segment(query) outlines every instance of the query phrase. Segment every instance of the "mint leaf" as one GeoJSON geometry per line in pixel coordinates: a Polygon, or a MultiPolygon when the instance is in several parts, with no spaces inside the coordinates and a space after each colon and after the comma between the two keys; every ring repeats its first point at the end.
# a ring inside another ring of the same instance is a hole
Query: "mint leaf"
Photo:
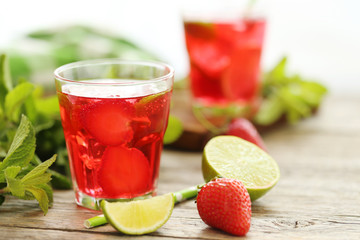
{"type": "Polygon", "coordinates": [[[24,180],[24,178],[20,181],[26,186],[39,185],[48,183],[51,179],[51,173],[44,173],[42,175],[30,178],[31,179],[24,180]]]}
{"type": "Polygon", "coordinates": [[[40,208],[42,209],[45,216],[48,210],[49,204],[53,202],[52,188],[46,184],[51,180],[51,173],[45,173],[46,170],[53,164],[56,159],[56,154],[53,157],[46,161],[40,164],[34,168],[23,177],[20,179],[15,178],[21,170],[21,166],[11,166],[6,168],[4,172],[7,184],[6,191],[10,191],[13,196],[24,199],[36,199],[39,203],[40,208]]]}
{"type": "Polygon", "coordinates": [[[15,178],[18,174],[20,172],[21,168],[20,166],[9,166],[11,167],[6,168],[4,172],[4,174],[5,174],[7,178],[15,178]]]}
{"type": "Polygon", "coordinates": [[[13,196],[21,198],[25,196],[25,187],[22,182],[18,179],[17,179],[7,176],[6,172],[5,171],[5,175],[7,183],[7,188],[11,193],[13,196]]]}
{"type": "Polygon", "coordinates": [[[12,82],[7,73],[9,70],[7,56],[3,54],[1,55],[0,56],[0,117],[3,117],[4,113],[5,95],[6,97],[7,93],[11,88],[11,84],[12,82]]]}
{"type": "Polygon", "coordinates": [[[49,200],[46,192],[44,189],[37,187],[26,187],[26,191],[29,191],[36,199],[39,203],[40,208],[41,208],[44,213],[45,216],[48,211],[49,204],[49,200]]]}
{"type": "Polygon", "coordinates": [[[0,101],[1,105],[3,105],[5,96],[6,96],[6,93],[12,90],[13,86],[12,85],[12,79],[11,79],[9,63],[8,58],[5,54],[1,54],[3,55],[0,55],[0,101]]]}
{"type": "MultiPolygon", "coordinates": [[[[4,149],[2,149],[2,147],[0,146],[0,160],[1,158],[5,158],[6,157],[6,153],[4,149]]],[[[1,144],[0,144],[1,145],[1,144]]],[[[1,164],[1,163],[0,164],[1,164]]]]}
{"type": "Polygon", "coordinates": [[[169,144],[176,141],[181,135],[183,131],[183,126],[180,120],[177,118],[171,115],[169,116],[168,125],[164,136],[163,143],[165,144],[169,144]]]}
{"type": "Polygon", "coordinates": [[[290,116],[289,121],[289,122],[293,123],[295,122],[302,117],[307,117],[311,115],[311,108],[298,94],[298,93],[289,87],[281,89],[280,93],[281,99],[282,99],[284,104],[288,111],[288,116],[290,116]]]}
{"type": "Polygon", "coordinates": [[[31,94],[34,89],[34,86],[30,83],[25,82],[18,85],[6,95],[5,100],[5,113],[8,118],[9,119],[14,121],[17,122],[20,111],[20,107],[31,94]]]}
{"type": "Polygon", "coordinates": [[[36,126],[36,122],[38,118],[38,113],[35,104],[35,100],[38,88],[39,87],[35,87],[33,91],[32,92],[31,96],[30,96],[25,100],[24,105],[25,114],[34,125],[35,123],[35,128],[36,126]]]}
{"type": "Polygon", "coordinates": [[[272,124],[278,120],[283,114],[285,110],[285,108],[281,100],[281,99],[276,96],[273,96],[269,98],[264,100],[263,101],[257,114],[255,115],[254,120],[257,124],[264,125],[268,125],[272,124]]]}
{"type": "Polygon", "coordinates": [[[267,74],[266,81],[269,85],[269,83],[274,84],[281,84],[287,81],[286,76],[286,71],[287,58],[285,57],[283,58],[282,58],[276,66],[267,74]]]}
{"type": "Polygon", "coordinates": [[[35,134],[34,129],[30,122],[25,115],[22,115],[21,121],[9,150],[5,158],[0,166],[0,171],[4,169],[9,166],[24,166],[28,164],[34,156],[35,146],[35,134]]]}
{"type": "Polygon", "coordinates": [[[49,202],[49,206],[51,206],[53,202],[53,192],[51,186],[50,186],[47,184],[42,184],[37,186],[40,186],[38,187],[42,189],[46,192],[49,202]]]}
{"type": "Polygon", "coordinates": [[[301,82],[301,90],[302,88],[301,95],[302,97],[310,106],[315,107],[319,106],[323,97],[323,95],[327,93],[327,89],[325,87],[318,83],[314,82],[301,82]]]}
{"type": "Polygon", "coordinates": [[[39,113],[49,116],[59,116],[59,112],[60,112],[58,99],[57,95],[46,98],[41,98],[35,99],[35,105],[38,112],[39,113]]]}
{"type": "Polygon", "coordinates": [[[270,71],[264,75],[262,95],[263,95],[263,102],[253,120],[258,124],[263,125],[270,125],[274,123],[284,116],[286,117],[288,123],[295,123],[304,118],[311,116],[314,108],[319,106],[327,90],[323,85],[314,81],[307,81],[299,75],[287,75],[286,70],[287,58],[285,57],[270,71]]]}
{"type": "Polygon", "coordinates": [[[54,163],[56,159],[56,155],[53,156],[53,157],[44,162],[40,164],[23,177],[21,180],[24,183],[31,180],[36,179],[40,176],[43,175],[44,175],[45,171],[54,163]]]}
{"type": "Polygon", "coordinates": [[[25,195],[22,197],[17,197],[24,200],[35,200],[36,199],[32,193],[28,191],[25,190],[25,195]]]}

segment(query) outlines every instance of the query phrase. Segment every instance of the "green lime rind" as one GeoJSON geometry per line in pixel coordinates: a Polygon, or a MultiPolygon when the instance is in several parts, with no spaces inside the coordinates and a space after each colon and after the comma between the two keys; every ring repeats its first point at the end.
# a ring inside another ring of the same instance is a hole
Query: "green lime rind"
{"type": "Polygon", "coordinates": [[[169,115],[168,124],[166,131],[164,135],[163,142],[165,144],[170,144],[174,142],[182,135],[183,131],[184,131],[182,122],[176,117],[171,115],[169,115]]]}
{"type": "Polygon", "coordinates": [[[141,106],[147,104],[152,101],[153,101],[169,92],[170,91],[163,91],[165,92],[161,92],[151,95],[149,95],[141,99],[141,100],[136,104],[141,106]]]}
{"type": "Polygon", "coordinates": [[[138,113],[146,111],[146,105],[147,105],[152,102],[157,100],[164,96],[165,94],[169,92],[170,91],[165,91],[161,92],[154,94],[143,97],[139,102],[135,103],[135,108],[137,112],[138,113]]]}
{"type": "Polygon", "coordinates": [[[111,224],[114,228],[123,233],[129,235],[141,235],[150,233],[155,231],[165,224],[171,216],[175,203],[173,194],[169,193],[161,196],[154,197],[149,199],[124,202],[108,202],[104,199],[101,203],[102,210],[107,222],[111,224]]]}
{"type": "Polygon", "coordinates": [[[238,179],[243,182],[249,193],[251,200],[254,201],[261,197],[274,187],[279,180],[280,176],[280,171],[277,163],[271,156],[254,144],[234,136],[218,136],[211,139],[207,144],[204,149],[202,161],[202,171],[204,179],[207,182],[216,177],[222,177],[238,179]]]}

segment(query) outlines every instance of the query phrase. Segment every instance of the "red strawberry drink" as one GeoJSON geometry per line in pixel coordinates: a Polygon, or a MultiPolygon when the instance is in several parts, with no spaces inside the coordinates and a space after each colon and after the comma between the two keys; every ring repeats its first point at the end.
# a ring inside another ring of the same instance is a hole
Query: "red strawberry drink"
{"type": "Polygon", "coordinates": [[[218,20],[214,22],[204,21],[185,21],[184,25],[185,31],[186,42],[190,63],[190,81],[191,89],[195,102],[204,106],[216,106],[225,107],[232,104],[245,107],[255,108],[259,99],[259,93],[260,61],[264,36],[265,24],[265,19],[245,18],[234,20],[218,20]]]}
{"type": "Polygon", "coordinates": [[[61,117],[68,151],[73,182],[76,195],[76,200],[79,205],[96,209],[100,199],[129,199],[155,193],[157,179],[159,172],[160,155],[162,150],[162,143],[167,124],[173,77],[173,71],[169,66],[162,64],[142,62],[122,62],[118,60],[102,60],[100,61],[86,61],[66,65],[56,70],[56,84],[59,100],[61,117]]]}

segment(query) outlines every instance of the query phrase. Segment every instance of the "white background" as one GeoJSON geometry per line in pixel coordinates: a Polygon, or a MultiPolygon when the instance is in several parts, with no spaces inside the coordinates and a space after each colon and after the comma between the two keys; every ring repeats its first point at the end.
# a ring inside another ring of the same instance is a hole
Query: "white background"
{"type": "MultiPolygon", "coordinates": [[[[267,17],[268,25],[262,63],[265,70],[270,69],[284,54],[289,57],[289,73],[299,73],[306,77],[317,79],[329,87],[332,94],[342,93],[360,94],[360,1],[356,0],[258,0],[257,5],[267,17]]],[[[155,53],[162,59],[175,67],[178,78],[185,76],[188,70],[188,60],[185,47],[181,14],[181,10],[186,0],[103,0],[99,1],[79,0],[64,0],[60,1],[38,0],[26,1],[12,0],[2,2],[0,9],[0,49],[6,48],[17,38],[28,32],[42,28],[53,28],[58,26],[76,24],[84,24],[96,27],[124,37],[155,53]]]]}

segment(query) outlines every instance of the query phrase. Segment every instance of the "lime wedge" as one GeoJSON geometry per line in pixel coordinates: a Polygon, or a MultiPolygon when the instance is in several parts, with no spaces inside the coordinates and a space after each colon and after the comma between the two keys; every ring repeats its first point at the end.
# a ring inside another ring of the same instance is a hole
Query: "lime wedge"
{"type": "Polygon", "coordinates": [[[149,95],[147,96],[142,98],[137,104],[136,102],[136,107],[137,105],[141,105],[141,106],[146,104],[157,99],[167,93],[169,91],[164,91],[166,92],[155,93],[157,94],[149,95]]]}
{"type": "Polygon", "coordinates": [[[155,231],[167,222],[172,213],[174,206],[174,198],[172,193],[155,197],[149,199],[126,202],[112,202],[102,201],[101,205],[104,215],[109,223],[116,229],[119,231],[129,235],[140,235],[150,233],[155,231]]]}
{"type": "Polygon", "coordinates": [[[258,199],[275,186],[279,179],[280,175],[280,170],[275,160],[264,151],[257,146],[238,137],[232,136],[218,136],[211,139],[206,145],[204,149],[202,163],[202,170],[204,179],[207,182],[216,177],[222,177],[238,179],[243,182],[249,193],[252,201],[258,199]]]}

